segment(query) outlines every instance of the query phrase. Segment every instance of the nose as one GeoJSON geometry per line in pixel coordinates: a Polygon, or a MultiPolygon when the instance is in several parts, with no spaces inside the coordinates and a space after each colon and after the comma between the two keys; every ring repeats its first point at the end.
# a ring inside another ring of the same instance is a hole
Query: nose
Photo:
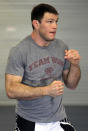
{"type": "Polygon", "coordinates": [[[57,29],[57,22],[53,22],[52,27],[55,29],[57,29]]]}

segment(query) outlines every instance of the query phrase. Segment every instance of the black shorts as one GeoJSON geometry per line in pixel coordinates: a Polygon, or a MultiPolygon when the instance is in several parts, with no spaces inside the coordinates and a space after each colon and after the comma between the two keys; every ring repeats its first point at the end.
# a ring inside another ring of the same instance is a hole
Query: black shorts
{"type": "MultiPolygon", "coordinates": [[[[26,120],[18,115],[16,115],[16,125],[14,131],[35,131],[35,122],[30,121],[26,120]]],[[[65,120],[60,121],[60,125],[64,131],[76,131],[72,125],[70,125],[72,124],[68,122],[67,119],[63,119],[65,120]]]]}

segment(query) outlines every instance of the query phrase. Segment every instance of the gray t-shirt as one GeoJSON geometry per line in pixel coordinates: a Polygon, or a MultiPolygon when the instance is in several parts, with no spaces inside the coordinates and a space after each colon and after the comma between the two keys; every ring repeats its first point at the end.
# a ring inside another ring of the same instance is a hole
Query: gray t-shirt
{"type": "MultiPolygon", "coordinates": [[[[35,88],[38,86],[44,86],[48,85],[55,80],[62,80],[62,74],[63,70],[69,69],[70,65],[70,63],[66,60],[64,58],[65,52],[64,54],[65,49],[68,49],[67,45],[64,44],[62,40],[56,39],[50,42],[49,46],[41,47],[36,44],[32,39],[31,36],[28,36],[15,47],[12,48],[10,52],[6,69],[6,73],[9,74],[11,74],[24,77],[23,78],[22,81],[23,84],[31,86],[35,88]]],[[[63,119],[66,115],[65,110],[62,104],[62,99],[63,95],[61,95],[56,97],[46,96],[39,98],[31,100],[17,100],[16,111],[16,113],[25,119],[35,122],[46,122],[44,123],[58,121],[63,119]]]]}

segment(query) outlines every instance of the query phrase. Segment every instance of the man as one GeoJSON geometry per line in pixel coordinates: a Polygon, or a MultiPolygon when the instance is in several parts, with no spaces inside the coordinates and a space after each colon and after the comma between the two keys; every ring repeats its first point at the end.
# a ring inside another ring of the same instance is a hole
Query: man
{"type": "Polygon", "coordinates": [[[69,131],[73,131],[75,130],[71,124],[67,122],[67,117],[65,111],[65,110],[62,104],[62,100],[64,89],[64,82],[67,87],[67,88],[74,89],[76,88],[78,83],[80,79],[80,69],[79,65],[80,57],[78,51],[72,49],[68,50],[67,44],[66,46],[63,41],[58,39],[55,39],[55,36],[57,28],[57,24],[59,15],[55,8],[50,5],[46,4],[40,4],[36,6],[32,9],[31,15],[31,19],[32,23],[33,31],[30,36],[27,37],[23,40],[15,47],[11,50],[8,60],[8,63],[6,69],[6,91],[9,98],[13,99],[17,99],[16,114],[16,126],[15,131],[62,131],[64,130],[69,131]]]}

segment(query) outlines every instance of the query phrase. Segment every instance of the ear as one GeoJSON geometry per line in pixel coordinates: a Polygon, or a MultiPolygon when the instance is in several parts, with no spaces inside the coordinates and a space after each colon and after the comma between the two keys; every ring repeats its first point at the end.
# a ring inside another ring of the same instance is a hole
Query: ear
{"type": "Polygon", "coordinates": [[[38,20],[33,20],[32,23],[35,29],[38,29],[39,25],[39,24],[38,20]]]}

